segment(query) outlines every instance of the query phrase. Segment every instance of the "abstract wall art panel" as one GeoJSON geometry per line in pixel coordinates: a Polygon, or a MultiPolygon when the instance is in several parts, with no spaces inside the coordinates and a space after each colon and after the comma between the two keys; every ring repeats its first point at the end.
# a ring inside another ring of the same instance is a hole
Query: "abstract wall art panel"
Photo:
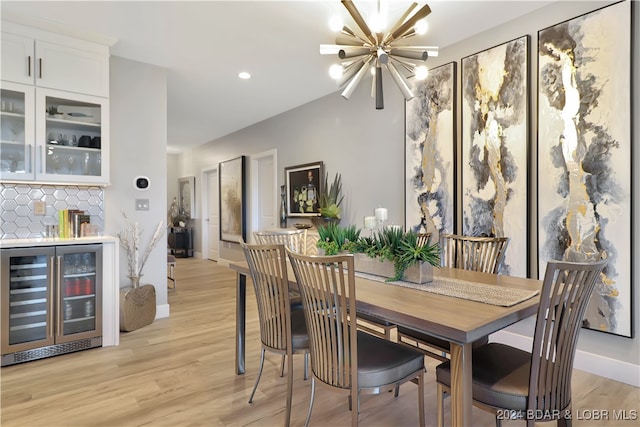
{"type": "Polygon", "coordinates": [[[219,163],[220,179],[219,178],[220,193],[219,197],[220,213],[220,232],[221,240],[232,242],[240,242],[241,239],[246,239],[246,218],[245,185],[245,155],[240,157],[219,163]]]}
{"type": "Polygon", "coordinates": [[[631,98],[631,2],[626,1],[606,7],[539,31],[538,38],[538,265],[541,276],[549,260],[586,261],[607,257],[609,262],[592,298],[583,322],[583,327],[631,337],[631,282],[632,278],[631,237],[631,98]]]}
{"type": "Polygon", "coordinates": [[[529,36],[519,38],[462,59],[462,205],[463,235],[510,237],[501,273],[525,278],[528,273],[528,191],[529,112],[528,91],[529,79],[528,54],[529,36]]]}
{"type": "Polygon", "coordinates": [[[430,70],[428,78],[423,81],[416,81],[413,86],[415,97],[406,103],[405,174],[405,221],[406,229],[418,232],[428,232],[435,236],[441,233],[454,233],[455,177],[455,132],[456,64],[452,62],[430,70]]]}

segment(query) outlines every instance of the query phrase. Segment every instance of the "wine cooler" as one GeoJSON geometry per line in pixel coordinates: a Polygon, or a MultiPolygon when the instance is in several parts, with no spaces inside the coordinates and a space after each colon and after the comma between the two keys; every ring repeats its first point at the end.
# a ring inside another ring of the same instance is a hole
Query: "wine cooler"
{"type": "Polygon", "coordinates": [[[1,343],[1,367],[33,360],[101,346],[102,340],[102,244],[88,245],[67,245],[43,247],[3,249],[1,253],[1,305],[0,309],[1,343]]]}

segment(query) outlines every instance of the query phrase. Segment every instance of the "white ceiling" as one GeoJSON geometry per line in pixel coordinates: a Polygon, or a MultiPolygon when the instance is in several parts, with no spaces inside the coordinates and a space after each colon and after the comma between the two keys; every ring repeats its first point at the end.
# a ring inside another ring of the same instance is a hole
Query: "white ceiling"
{"type": "MultiPolygon", "coordinates": [[[[2,1],[0,5],[3,19],[23,20],[27,17],[45,20],[76,35],[91,36],[105,36],[117,40],[111,48],[112,55],[160,66],[168,69],[168,145],[170,151],[203,144],[336,91],[337,87],[327,74],[328,67],[336,59],[319,55],[319,44],[333,43],[335,36],[328,27],[328,18],[339,13],[350,26],[355,27],[338,0],[260,1],[82,1],[62,2],[2,1]],[[236,75],[241,71],[249,71],[254,77],[249,80],[240,80],[236,75]]],[[[454,1],[429,1],[432,12],[428,19],[430,28],[427,35],[410,40],[412,44],[439,46],[441,50],[447,46],[551,3],[547,1],[454,1]]],[[[389,8],[393,23],[411,2],[391,0],[389,8]]],[[[375,6],[375,2],[355,1],[364,17],[375,6]]]]}

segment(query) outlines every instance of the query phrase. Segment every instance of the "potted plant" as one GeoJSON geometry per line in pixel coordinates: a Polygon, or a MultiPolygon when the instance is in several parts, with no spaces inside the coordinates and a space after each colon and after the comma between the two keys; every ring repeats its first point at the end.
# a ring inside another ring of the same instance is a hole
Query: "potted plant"
{"type": "Polygon", "coordinates": [[[379,231],[371,237],[359,237],[360,231],[354,225],[344,228],[334,223],[318,228],[320,238],[317,245],[327,255],[331,255],[346,251],[354,254],[355,270],[388,277],[387,281],[404,280],[420,283],[430,282],[433,276],[432,269],[440,266],[440,248],[438,242],[425,244],[419,241],[418,234],[412,231],[407,232],[394,228],[389,228],[379,231]]]}
{"type": "Polygon", "coordinates": [[[333,181],[329,186],[328,179],[328,173],[326,173],[324,179],[321,192],[319,195],[319,206],[320,216],[311,218],[314,225],[318,228],[329,223],[339,223],[341,211],[340,206],[344,197],[342,194],[341,174],[337,173],[336,174],[333,181]]]}
{"type": "Polygon", "coordinates": [[[59,112],[56,105],[49,105],[51,106],[47,107],[47,112],[50,117],[58,118],[62,118],[63,116],[63,114],[59,112]]]}
{"type": "Polygon", "coordinates": [[[151,252],[164,233],[163,222],[160,221],[151,239],[140,256],[140,250],[142,229],[137,222],[131,222],[123,211],[122,214],[126,224],[125,230],[116,234],[120,240],[120,245],[126,250],[127,258],[128,276],[131,282],[131,287],[120,290],[120,331],[132,331],[152,323],[155,318],[156,310],[156,300],[155,287],[150,284],[140,285],[143,269],[151,252]]]}

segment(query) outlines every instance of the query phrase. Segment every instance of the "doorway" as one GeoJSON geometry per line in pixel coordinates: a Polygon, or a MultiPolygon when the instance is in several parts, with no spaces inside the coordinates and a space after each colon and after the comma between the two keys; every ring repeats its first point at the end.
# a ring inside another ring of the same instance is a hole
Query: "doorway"
{"type": "Polygon", "coordinates": [[[252,155],[250,156],[251,188],[251,227],[250,231],[256,231],[277,228],[279,191],[277,189],[277,151],[275,149],[252,155]]]}
{"type": "Polygon", "coordinates": [[[205,230],[202,241],[203,245],[202,249],[203,257],[210,260],[218,261],[220,257],[219,213],[219,187],[218,170],[216,166],[215,168],[202,171],[203,190],[203,220],[202,229],[205,230]]]}

